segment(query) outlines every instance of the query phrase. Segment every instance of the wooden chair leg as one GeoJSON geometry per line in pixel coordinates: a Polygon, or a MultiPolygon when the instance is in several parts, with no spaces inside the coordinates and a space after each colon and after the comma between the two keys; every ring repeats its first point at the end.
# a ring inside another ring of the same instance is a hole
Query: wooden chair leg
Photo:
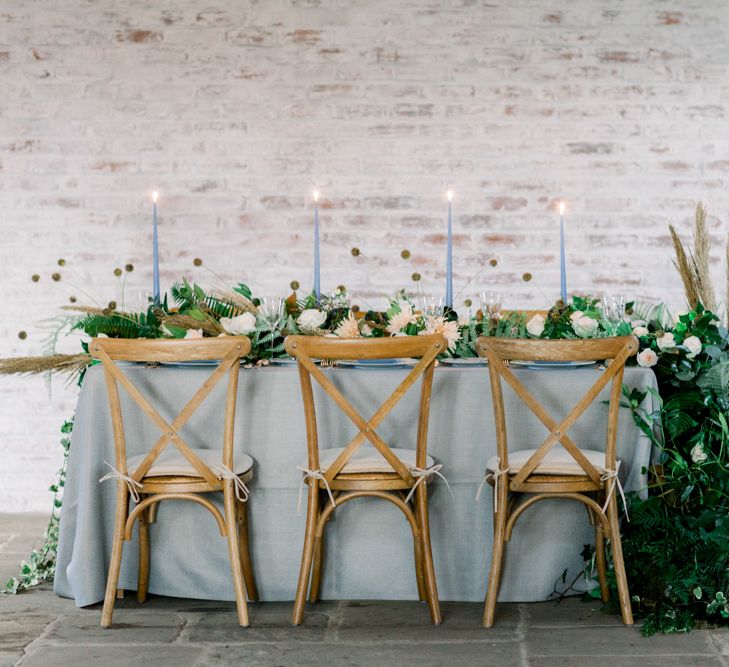
{"type": "Polygon", "coordinates": [[[112,551],[101,618],[101,626],[107,628],[111,626],[118,581],[122,557],[125,524],[128,510],[128,491],[124,481],[118,482],[116,510],[115,516],[112,551]]]}
{"type": "Polygon", "coordinates": [[[633,617],[625,567],[622,550],[622,546],[620,532],[618,508],[616,494],[613,495],[608,506],[607,514],[610,527],[610,535],[614,567],[622,618],[625,625],[633,625],[633,617]]]}
{"type": "Polygon", "coordinates": [[[498,501],[498,512],[494,512],[494,537],[491,561],[483,621],[483,627],[488,628],[493,627],[496,606],[501,578],[501,573],[505,547],[506,527],[508,516],[508,495],[507,480],[499,484],[495,492],[499,494],[498,501]]]}
{"type": "Polygon", "coordinates": [[[306,529],[298,583],[292,618],[292,625],[299,625],[303,622],[304,611],[312,564],[316,528],[319,520],[319,490],[317,481],[312,481],[309,486],[306,525],[306,529]]]}
{"type": "Polygon", "coordinates": [[[323,560],[323,554],[324,536],[323,535],[315,535],[313,551],[313,561],[309,597],[310,603],[315,603],[319,599],[319,595],[323,560]]]}
{"type": "Polygon", "coordinates": [[[601,521],[597,520],[595,526],[596,539],[595,540],[595,560],[601,594],[601,599],[604,603],[609,601],[609,592],[606,575],[606,565],[605,542],[601,521]]]}
{"type": "Polygon", "coordinates": [[[238,615],[239,624],[243,627],[249,627],[249,621],[245,589],[241,564],[241,557],[239,547],[236,500],[232,480],[226,480],[223,489],[225,512],[226,529],[229,552],[229,558],[232,575],[238,615]]]}
{"type": "Polygon", "coordinates": [[[418,508],[419,527],[423,560],[423,570],[428,603],[430,610],[431,620],[434,625],[440,625],[442,620],[438,596],[430,538],[428,509],[427,504],[427,484],[420,484],[416,492],[418,508]]]}
{"type": "Polygon", "coordinates": [[[149,519],[148,515],[149,509],[146,509],[139,514],[138,524],[139,528],[139,563],[138,574],[137,599],[139,603],[144,603],[147,599],[149,579],[150,550],[149,539],[149,519]]]}
{"type": "MultiPolygon", "coordinates": [[[[418,590],[418,594],[420,602],[427,602],[428,597],[425,585],[424,568],[423,559],[422,542],[419,528],[413,530],[413,536],[414,554],[416,581],[418,590]]],[[[412,509],[416,520],[416,526],[420,525],[419,520],[417,499],[414,500],[412,509]]]]}
{"type": "Polygon", "coordinates": [[[246,589],[249,601],[257,601],[259,597],[253,571],[252,562],[250,551],[248,509],[247,502],[242,502],[238,501],[238,525],[239,547],[241,565],[246,589]]]}

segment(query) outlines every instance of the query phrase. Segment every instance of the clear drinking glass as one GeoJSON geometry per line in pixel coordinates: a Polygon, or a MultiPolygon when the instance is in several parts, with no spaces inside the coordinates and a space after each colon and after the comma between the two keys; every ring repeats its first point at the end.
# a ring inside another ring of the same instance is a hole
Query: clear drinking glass
{"type": "Polygon", "coordinates": [[[432,297],[423,295],[420,299],[420,307],[423,314],[427,316],[431,316],[435,317],[443,315],[445,302],[444,297],[432,297]]]}
{"type": "Polygon", "coordinates": [[[482,291],[480,294],[481,306],[484,316],[490,319],[498,319],[500,316],[502,304],[502,294],[497,291],[482,291]]]}
{"type": "Polygon", "coordinates": [[[604,314],[606,319],[612,321],[622,321],[625,316],[625,298],[621,295],[615,295],[611,297],[604,296],[602,301],[604,314]]]}

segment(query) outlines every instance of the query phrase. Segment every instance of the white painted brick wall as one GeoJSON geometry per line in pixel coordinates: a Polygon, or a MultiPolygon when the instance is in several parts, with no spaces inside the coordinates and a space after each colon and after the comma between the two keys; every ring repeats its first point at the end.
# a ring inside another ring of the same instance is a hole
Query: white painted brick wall
{"type": "MultiPolygon", "coordinates": [[[[226,1],[0,0],[0,283],[3,292],[0,356],[37,353],[42,339],[32,326],[74,295],[84,302],[83,289],[103,303],[120,295],[112,269],[129,261],[137,267],[126,284],[128,302],[150,287],[150,190],[160,189],[162,279],[166,284],[183,274],[207,284],[212,274],[191,264],[197,255],[222,278],[248,281],[258,293],[285,292],[292,278],[311,285],[311,211],[306,198],[315,186],[322,190],[323,286],[345,283],[363,301],[376,303],[383,289],[408,285],[413,270],[422,272],[427,290],[440,291],[444,267],[445,188],[454,188],[456,291],[493,257],[500,265],[486,269],[463,296],[491,286],[504,289],[512,306],[543,306],[558,290],[556,198],[568,199],[569,283],[573,289],[617,292],[680,304],[666,224],[688,225],[696,200],[709,203],[718,270],[729,202],[729,5],[723,0],[559,0],[306,0],[226,1]],[[49,279],[61,257],[67,260],[59,284],[49,279]],[[406,246],[414,256],[408,264],[398,256],[406,246]],[[525,270],[536,276],[531,284],[520,281],[525,270]],[[363,251],[356,261],[349,254],[354,245],[363,251]]],[[[0,379],[0,431],[4,464],[0,473],[0,511],[45,510],[50,500],[45,489],[60,461],[57,429],[74,405],[74,392],[58,383],[50,403],[41,379],[0,379]]]]}

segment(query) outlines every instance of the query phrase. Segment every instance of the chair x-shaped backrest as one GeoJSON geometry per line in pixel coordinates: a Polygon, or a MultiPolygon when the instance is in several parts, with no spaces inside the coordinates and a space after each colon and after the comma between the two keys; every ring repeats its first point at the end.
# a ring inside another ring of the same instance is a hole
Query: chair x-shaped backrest
{"type": "Polygon", "coordinates": [[[88,348],[92,356],[101,360],[105,374],[115,440],[116,466],[121,473],[127,475],[126,441],[118,385],[122,386],[140,409],[163,433],[131,476],[135,481],[140,482],[169,443],[173,444],[208,483],[214,486],[218,481],[216,474],[196,456],[179,432],[226,373],[229,374],[225,414],[225,421],[222,464],[231,469],[233,464],[233,430],[235,415],[239,360],[249,353],[251,345],[247,337],[222,337],[214,339],[190,340],[149,340],[93,339],[88,348]],[[219,360],[219,364],[172,422],[168,422],[120,369],[116,361],[159,362],[201,361],[199,360],[219,360]]]}
{"type": "Polygon", "coordinates": [[[419,336],[362,340],[358,339],[333,339],[305,336],[291,336],[286,339],[286,349],[298,362],[306,418],[309,465],[312,470],[319,470],[318,437],[311,377],[317,382],[359,430],[324,473],[327,483],[332,482],[365,441],[369,441],[402,479],[413,484],[413,479],[408,469],[375,430],[417,380],[422,376],[421,394],[416,452],[416,465],[421,468],[425,467],[429,408],[435,358],[446,349],[446,340],[440,335],[419,336]],[[405,378],[372,416],[369,420],[364,419],[326,375],[315,363],[313,359],[368,359],[417,357],[421,358],[405,378]]]}
{"type": "Polygon", "coordinates": [[[549,451],[559,442],[596,485],[600,485],[601,472],[587,458],[567,433],[612,379],[612,385],[609,406],[606,451],[606,469],[614,470],[616,449],[617,422],[622,388],[622,380],[626,360],[637,353],[637,340],[631,336],[584,340],[551,340],[479,338],[477,348],[480,355],[488,358],[493,403],[496,422],[497,448],[502,470],[508,468],[508,456],[507,435],[501,380],[505,381],[549,431],[548,435],[511,481],[512,488],[516,489],[532,475],[549,451]],[[611,362],[565,418],[557,422],[507,366],[509,360],[571,361],[605,359],[611,362]]]}

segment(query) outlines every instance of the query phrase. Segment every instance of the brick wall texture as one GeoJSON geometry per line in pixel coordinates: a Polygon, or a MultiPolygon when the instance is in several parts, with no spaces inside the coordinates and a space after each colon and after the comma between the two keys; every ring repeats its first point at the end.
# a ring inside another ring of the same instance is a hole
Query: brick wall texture
{"type": "MultiPolygon", "coordinates": [[[[457,299],[495,288],[504,290],[507,305],[541,307],[559,294],[557,201],[565,198],[570,289],[681,302],[681,290],[673,271],[667,223],[676,223],[687,233],[696,201],[708,203],[718,280],[729,198],[729,4],[724,0],[262,0],[127,0],[0,0],[0,283],[3,289],[0,355],[33,354],[43,349],[38,323],[74,295],[82,304],[122,298],[114,268],[132,262],[123,297],[134,306],[151,289],[151,190],[160,190],[160,236],[163,284],[184,274],[202,283],[244,280],[259,294],[285,293],[292,279],[311,286],[312,189],[322,190],[322,287],[346,283],[360,303],[379,305],[388,289],[411,286],[410,274],[419,271],[426,292],[443,293],[446,188],[454,189],[455,292],[481,271],[457,299]],[[413,254],[406,262],[399,255],[405,247],[413,254]]],[[[56,381],[50,401],[42,379],[0,379],[1,510],[42,510],[48,507],[46,488],[60,461],[56,430],[75,405],[75,390],[56,381]]],[[[62,348],[75,350],[79,342],[65,340],[62,348]]]]}

